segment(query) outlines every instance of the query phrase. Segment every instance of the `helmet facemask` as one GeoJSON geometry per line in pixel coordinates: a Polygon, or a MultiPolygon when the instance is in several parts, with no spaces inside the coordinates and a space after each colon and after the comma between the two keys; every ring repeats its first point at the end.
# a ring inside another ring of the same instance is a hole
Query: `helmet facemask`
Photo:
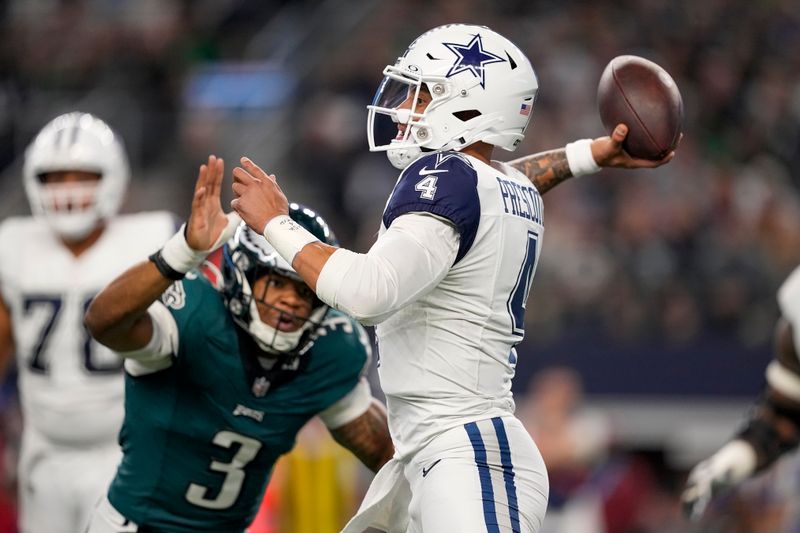
{"type": "Polygon", "coordinates": [[[371,151],[387,151],[387,155],[394,166],[398,168],[403,168],[420,155],[423,147],[430,141],[431,131],[425,117],[429,110],[440,104],[446,90],[446,79],[439,80],[431,86],[423,81],[420,76],[409,71],[405,71],[394,66],[387,66],[384,70],[384,78],[373,100],[373,104],[368,107],[368,143],[371,151]],[[428,93],[430,101],[425,109],[420,109],[419,101],[421,93],[428,93]],[[398,125],[405,125],[404,129],[398,125]]]}
{"type": "Polygon", "coordinates": [[[263,238],[245,227],[240,227],[231,242],[226,245],[223,254],[223,293],[229,310],[235,322],[248,333],[262,350],[275,355],[286,354],[301,354],[312,344],[329,308],[310,291],[289,266],[263,238]],[[309,303],[308,316],[295,315],[286,305],[275,306],[269,289],[280,290],[272,286],[273,282],[284,283],[296,283],[302,286],[297,288],[298,298],[307,298],[309,303]],[[259,307],[272,318],[273,326],[262,319],[259,307]]]}
{"type": "Polygon", "coordinates": [[[38,177],[43,184],[36,193],[41,206],[41,213],[50,225],[57,229],[58,233],[67,241],[77,241],[84,237],[96,227],[102,216],[97,208],[101,177],[94,181],[66,182],[47,182],[45,173],[38,177]]]}
{"type": "Polygon", "coordinates": [[[250,288],[258,286],[258,281],[252,284],[248,281],[243,287],[245,296],[250,292],[250,320],[248,331],[260,347],[267,352],[279,354],[294,352],[313,331],[320,327],[328,308],[300,281],[280,270],[268,267],[254,269],[255,279],[266,278],[260,290],[250,288]],[[300,297],[309,301],[308,313],[298,314],[270,303],[272,282],[301,284],[311,294],[304,294],[303,289],[296,289],[300,297]],[[263,309],[266,314],[274,316],[277,327],[272,326],[263,320],[259,308],[263,309]]]}

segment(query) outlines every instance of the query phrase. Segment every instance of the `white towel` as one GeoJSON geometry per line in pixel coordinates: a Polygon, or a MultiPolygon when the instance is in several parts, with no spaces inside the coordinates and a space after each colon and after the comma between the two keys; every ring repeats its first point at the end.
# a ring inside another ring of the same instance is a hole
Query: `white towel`
{"type": "Polygon", "coordinates": [[[362,533],[366,529],[370,527],[379,529],[388,533],[405,533],[409,523],[408,511],[411,495],[409,484],[404,474],[405,463],[393,458],[386,463],[376,475],[371,484],[357,513],[343,529],[341,533],[362,533]]]}

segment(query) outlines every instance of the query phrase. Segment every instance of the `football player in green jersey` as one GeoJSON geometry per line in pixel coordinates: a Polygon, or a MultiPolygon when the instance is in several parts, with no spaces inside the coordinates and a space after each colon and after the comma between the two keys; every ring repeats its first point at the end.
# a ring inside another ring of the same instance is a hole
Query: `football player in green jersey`
{"type": "MultiPolygon", "coordinates": [[[[264,238],[222,211],[219,194],[223,175],[223,161],[212,156],[199,173],[189,221],[161,250],[118,277],[95,298],[84,320],[94,338],[125,356],[126,380],[126,417],[119,437],[124,455],[106,498],[98,505],[89,528],[89,533],[154,532],[189,532],[242,533],[256,513],[276,459],[291,449],[297,433],[310,418],[319,414],[336,440],[354,453],[366,465],[375,471],[394,454],[382,405],[373,399],[363,373],[370,356],[368,336],[356,321],[322,303],[264,238]],[[221,278],[216,288],[195,270],[208,253],[222,246],[221,278]]],[[[325,243],[336,243],[325,221],[313,211],[293,203],[290,217],[325,243]]]]}

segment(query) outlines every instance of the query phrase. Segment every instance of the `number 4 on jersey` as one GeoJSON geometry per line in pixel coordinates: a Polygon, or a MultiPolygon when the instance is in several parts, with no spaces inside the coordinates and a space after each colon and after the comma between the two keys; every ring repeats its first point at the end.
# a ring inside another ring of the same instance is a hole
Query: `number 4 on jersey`
{"type": "Polygon", "coordinates": [[[514,287],[510,293],[507,305],[510,314],[513,334],[521,336],[520,337],[524,336],[524,315],[527,302],[536,265],[538,237],[536,233],[529,231],[528,234],[527,245],[524,258],[514,287]]]}
{"type": "Polygon", "coordinates": [[[433,200],[437,189],[436,184],[438,177],[436,176],[427,176],[418,182],[415,186],[415,190],[421,192],[420,197],[421,198],[429,200],[433,200]]]}

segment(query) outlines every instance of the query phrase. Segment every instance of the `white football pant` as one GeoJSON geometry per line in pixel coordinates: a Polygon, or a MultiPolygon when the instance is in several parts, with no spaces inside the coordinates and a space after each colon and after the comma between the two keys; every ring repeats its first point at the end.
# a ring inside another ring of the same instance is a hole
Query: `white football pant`
{"type": "Polygon", "coordinates": [[[79,449],[52,446],[30,427],[26,427],[23,433],[21,454],[18,472],[19,476],[20,526],[21,533],[74,533],[84,531],[97,502],[107,491],[121,458],[121,450],[116,443],[79,449]]]}
{"type": "Polygon", "coordinates": [[[520,421],[514,417],[508,416],[477,421],[451,429],[440,435],[413,457],[405,467],[404,474],[409,483],[412,495],[409,507],[409,533],[534,533],[539,530],[547,507],[549,485],[545,464],[533,440],[520,421]]]}

